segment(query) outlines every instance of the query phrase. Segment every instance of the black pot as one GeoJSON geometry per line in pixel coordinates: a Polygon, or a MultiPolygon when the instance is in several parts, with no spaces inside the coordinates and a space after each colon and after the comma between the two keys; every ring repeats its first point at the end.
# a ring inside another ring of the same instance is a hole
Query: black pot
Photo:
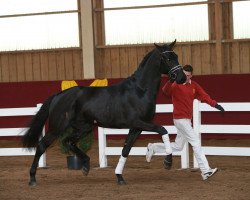
{"type": "Polygon", "coordinates": [[[77,170],[78,170],[82,169],[83,165],[83,159],[80,158],[75,155],[71,156],[67,156],[67,163],[68,169],[77,170]]]}

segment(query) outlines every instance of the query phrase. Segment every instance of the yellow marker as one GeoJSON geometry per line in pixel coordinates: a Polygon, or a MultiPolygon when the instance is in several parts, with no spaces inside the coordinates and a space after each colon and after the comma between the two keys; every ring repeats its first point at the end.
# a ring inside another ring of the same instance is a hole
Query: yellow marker
{"type": "Polygon", "coordinates": [[[61,85],[61,89],[62,91],[75,86],[78,86],[78,84],[73,80],[69,81],[62,81],[61,85]]]}
{"type": "Polygon", "coordinates": [[[103,87],[108,85],[108,80],[106,79],[101,79],[103,80],[97,79],[96,80],[92,82],[90,86],[93,87],[103,87]]]}

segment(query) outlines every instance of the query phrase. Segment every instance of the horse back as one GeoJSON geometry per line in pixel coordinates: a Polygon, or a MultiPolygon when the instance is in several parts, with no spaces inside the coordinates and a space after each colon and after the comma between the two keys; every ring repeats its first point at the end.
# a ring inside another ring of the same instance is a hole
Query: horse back
{"type": "Polygon", "coordinates": [[[146,121],[150,121],[155,113],[155,103],[150,100],[146,95],[142,95],[133,85],[117,85],[105,87],[81,87],[77,99],[77,103],[81,109],[82,115],[89,121],[96,121],[98,125],[105,127],[122,128],[128,128],[138,119],[146,121]]]}

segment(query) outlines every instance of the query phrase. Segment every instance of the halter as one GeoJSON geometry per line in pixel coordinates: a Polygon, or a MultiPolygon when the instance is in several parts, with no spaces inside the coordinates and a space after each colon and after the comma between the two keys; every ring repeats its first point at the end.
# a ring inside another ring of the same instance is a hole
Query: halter
{"type": "Polygon", "coordinates": [[[173,50],[169,51],[170,50],[165,50],[167,51],[162,52],[162,54],[171,52],[175,52],[173,50]]]}
{"type": "Polygon", "coordinates": [[[175,80],[177,76],[177,74],[175,72],[178,70],[182,69],[182,66],[180,65],[178,65],[174,67],[168,72],[168,76],[173,80],[175,80]]]}
{"type": "MultiPolygon", "coordinates": [[[[168,73],[168,77],[169,75],[170,79],[175,80],[177,76],[177,74],[175,72],[181,69],[183,67],[180,65],[176,65],[178,66],[174,66],[168,73]]],[[[163,51],[162,54],[166,53],[175,52],[172,50],[165,50],[167,51],[163,51]]]]}

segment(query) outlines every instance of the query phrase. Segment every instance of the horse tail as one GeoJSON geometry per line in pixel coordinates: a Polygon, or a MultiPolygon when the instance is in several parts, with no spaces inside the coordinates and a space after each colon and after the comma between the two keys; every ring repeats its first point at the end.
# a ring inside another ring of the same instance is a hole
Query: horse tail
{"type": "Polygon", "coordinates": [[[50,105],[53,99],[56,95],[52,95],[44,102],[42,106],[37,113],[33,118],[29,125],[29,128],[25,133],[22,139],[22,143],[24,147],[28,147],[29,148],[34,147],[38,145],[39,139],[42,133],[43,128],[49,115],[49,111],[50,105]]]}

